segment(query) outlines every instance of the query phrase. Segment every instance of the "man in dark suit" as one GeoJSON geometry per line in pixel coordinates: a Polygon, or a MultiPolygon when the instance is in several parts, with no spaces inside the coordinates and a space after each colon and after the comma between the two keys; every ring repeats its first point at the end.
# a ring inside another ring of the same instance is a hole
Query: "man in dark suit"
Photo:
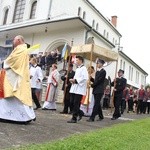
{"type": "Polygon", "coordinates": [[[44,69],[45,71],[46,62],[47,52],[45,52],[43,56],[42,56],[40,61],[40,65],[43,71],[44,69]]]}
{"type": "Polygon", "coordinates": [[[68,76],[67,75],[67,70],[65,74],[65,75],[61,77],[61,80],[64,81],[62,89],[64,92],[64,102],[63,100],[64,104],[64,108],[62,112],[59,113],[64,114],[68,114],[68,108],[70,108],[70,112],[74,111],[73,110],[73,106],[71,102],[70,101],[70,93],[69,92],[71,87],[71,83],[68,81],[73,78],[75,74],[75,71],[73,71],[73,64],[71,64],[69,65],[68,76]],[[67,77],[67,82],[66,80],[67,77]]]}
{"type": "Polygon", "coordinates": [[[106,71],[103,68],[104,62],[105,64],[104,60],[98,59],[97,62],[97,69],[95,77],[95,79],[91,78],[91,81],[94,83],[90,86],[93,88],[94,100],[94,105],[92,113],[90,117],[87,121],[90,122],[94,122],[96,114],[97,115],[99,115],[99,117],[98,121],[102,121],[100,120],[104,119],[100,102],[104,93],[104,83],[106,75],[106,71]]]}
{"type": "Polygon", "coordinates": [[[125,89],[127,82],[127,80],[123,77],[124,73],[124,72],[125,71],[120,69],[118,72],[118,78],[114,79],[114,80],[111,84],[113,87],[114,85],[114,92],[113,90],[114,94],[114,104],[115,110],[112,118],[111,119],[111,120],[115,120],[119,118],[120,117],[121,117],[120,109],[122,97],[123,97],[123,90],[125,89]]]}

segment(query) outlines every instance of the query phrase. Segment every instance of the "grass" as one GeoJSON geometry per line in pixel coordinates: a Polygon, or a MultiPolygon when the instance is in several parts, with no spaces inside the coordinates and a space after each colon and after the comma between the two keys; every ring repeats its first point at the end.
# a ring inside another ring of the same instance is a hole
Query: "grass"
{"type": "Polygon", "coordinates": [[[146,118],[148,119],[144,119],[135,121],[129,123],[125,123],[112,126],[113,127],[105,128],[89,132],[85,134],[80,134],[71,136],[71,137],[53,142],[41,144],[33,145],[31,145],[24,147],[19,148],[18,150],[149,150],[150,148],[150,118],[146,118]]]}

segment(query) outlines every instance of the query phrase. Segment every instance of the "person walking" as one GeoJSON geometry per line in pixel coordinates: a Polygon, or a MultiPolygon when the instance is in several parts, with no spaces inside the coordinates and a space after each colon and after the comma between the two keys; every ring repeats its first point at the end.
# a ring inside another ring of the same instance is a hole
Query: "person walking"
{"type": "Polygon", "coordinates": [[[70,102],[70,93],[69,92],[71,87],[71,83],[68,81],[73,78],[75,74],[75,71],[73,71],[73,64],[71,64],[70,63],[69,68],[68,72],[69,70],[68,75],[67,77],[67,70],[65,74],[65,75],[61,77],[61,80],[64,81],[62,89],[64,92],[64,107],[62,112],[59,113],[64,114],[68,114],[68,109],[70,109],[70,113],[69,111],[70,114],[73,110],[73,107],[70,102]],[[66,80],[67,78],[67,82],[66,80]]]}
{"type": "Polygon", "coordinates": [[[31,64],[30,71],[30,78],[31,88],[32,94],[32,98],[36,106],[37,107],[33,109],[36,110],[39,108],[41,108],[41,106],[38,98],[37,97],[36,93],[37,85],[42,82],[43,78],[42,70],[41,69],[37,64],[37,60],[34,56],[32,59],[31,57],[30,64],[31,64]]]}
{"type": "Polygon", "coordinates": [[[77,118],[79,115],[79,120],[81,119],[84,114],[83,111],[80,110],[80,106],[82,97],[86,95],[87,84],[88,78],[88,73],[87,68],[83,65],[84,61],[83,57],[79,56],[76,56],[76,61],[77,69],[76,69],[74,78],[69,80],[70,81],[72,85],[71,86],[70,93],[71,93],[70,97],[71,95],[71,100],[73,103],[73,112],[71,120],[67,121],[69,123],[77,123],[77,118]]]}
{"type": "Polygon", "coordinates": [[[120,116],[121,118],[121,113],[120,113],[121,111],[120,110],[121,102],[123,94],[123,90],[125,89],[127,82],[127,80],[123,77],[124,73],[124,70],[120,69],[118,72],[118,78],[114,79],[114,80],[111,84],[113,87],[114,85],[114,105],[115,109],[113,114],[113,118],[112,116],[111,120],[115,120],[119,118],[120,116]]]}
{"type": "Polygon", "coordinates": [[[91,84],[92,89],[93,87],[93,92],[92,92],[94,95],[94,105],[91,116],[90,117],[87,121],[90,122],[94,122],[96,115],[100,116],[99,117],[98,121],[99,120],[100,121],[104,119],[103,113],[102,110],[101,104],[100,102],[104,93],[104,83],[106,75],[106,71],[103,68],[104,62],[105,64],[104,60],[98,59],[97,62],[97,70],[95,75],[95,79],[94,80],[91,76],[91,82],[92,80],[93,84],[91,84]]]}
{"type": "MultiPolygon", "coordinates": [[[[92,93],[93,88],[89,85],[92,85],[90,84],[91,82],[89,78],[87,85],[87,89],[86,96],[84,96],[82,97],[80,109],[84,112],[84,116],[91,116],[94,104],[94,95],[92,93]]],[[[91,76],[94,80],[95,76],[95,70],[93,66],[89,66],[91,67],[88,67],[88,72],[89,76],[91,76]]]]}
{"type": "Polygon", "coordinates": [[[133,105],[134,91],[133,86],[130,86],[129,92],[128,105],[128,109],[127,113],[130,113],[128,112],[133,111],[133,105]]]}
{"type": "Polygon", "coordinates": [[[110,100],[110,87],[111,86],[107,85],[104,91],[103,105],[103,109],[108,109],[109,108],[110,100]]]}
{"type": "Polygon", "coordinates": [[[145,98],[147,102],[147,114],[149,114],[150,112],[150,88],[148,87],[145,94],[145,98]]]}
{"type": "Polygon", "coordinates": [[[144,102],[143,101],[145,96],[145,92],[144,87],[142,84],[141,87],[138,91],[138,101],[137,110],[137,114],[140,114],[138,113],[142,114],[143,112],[143,104],[144,102]]]}
{"type": "Polygon", "coordinates": [[[20,35],[17,35],[13,40],[13,50],[11,53],[4,62],[3,68],[5,72],[4,76],[2,77],[1,75],[0,80],[0,85],[4,86],[0,88],[0,89],[4,90],[4,95],[0,97],[0,120],[4,121],[27,124],[36,118],[35,115],[33,108],[31,92],[30,80],[29,63],[29,51],[26,44],[25,43],[24,37],[20,35]]]}
{"type": "Polygon", "coordinates": [[[52,70],[48,78],[48,84],[46,94],[45,101],[42,107],[42,110],[56,110],[56,102],[57,98],[58,86],[60,78],[60,75],[57,69],[57,65],[56,64],[52,64],[52,70]]]}

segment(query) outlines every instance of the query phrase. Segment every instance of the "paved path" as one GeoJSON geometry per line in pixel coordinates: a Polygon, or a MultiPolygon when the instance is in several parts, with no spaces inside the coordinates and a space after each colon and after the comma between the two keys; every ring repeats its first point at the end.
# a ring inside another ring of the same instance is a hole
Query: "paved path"
{"type": "Polygon", "coordinates": [[[120,119],[113,121],[110,119],[112,114],[111,115],[110,110],[105,110],[104,113],[105,118],[103,121],[99,122],[98,121],[92,122],[86,122],[87,118],[88,117],[83,117],[83,119],[79,122],[75,124],[68,124],[67,122],[71,117],[71,115],[64,115],[59,113],[62,109],[62,104],[59,104],[58,107],[57,111],[50,111],[38,110],[36,111],[37,121],[33,122],[28,125],[19,125],[15,124],[3,123],[0,122],[0,149],[2,149],[14,147],[18,147],[21,145],[25,145],[33,143],[39,143],[46,142],[58,139],[62,139],[76,133],[87,132],[95,129],[107,127],[111,126],[118,123],[121,123],[134,120],[135,119],[145,118],[149,116],[150,115],[145,115],[127,114],[127,113],[123,115],[120,119]]]}

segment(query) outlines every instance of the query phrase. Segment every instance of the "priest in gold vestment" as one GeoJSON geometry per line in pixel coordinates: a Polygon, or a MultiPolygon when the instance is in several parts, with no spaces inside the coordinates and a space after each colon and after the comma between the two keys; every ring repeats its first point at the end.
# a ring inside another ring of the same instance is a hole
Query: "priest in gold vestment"
{"type": "Polygon", "coordinates": [[[31,89],[30,84],[29,63],[29,56],[27,46],[24,41],[24,38],[20,35],[19,35],[14,38],[13,43],[14,49],[12,52],[4,62],[3,66],[5,73],[3,81],[3,92],[4,90],[3,96],[0,97],[0,120],[5,121],[25,123],[27,123],[33,120],[35,120],[35,114],[32,105],[31,89]]]}

